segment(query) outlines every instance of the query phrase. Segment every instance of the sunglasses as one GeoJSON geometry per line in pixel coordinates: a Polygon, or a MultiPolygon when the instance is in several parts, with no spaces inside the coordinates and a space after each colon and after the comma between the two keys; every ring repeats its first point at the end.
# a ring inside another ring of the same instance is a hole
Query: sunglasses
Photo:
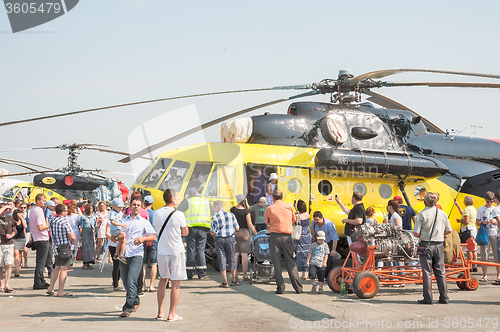
{"type": "Polygon", "coordinates": [[[492,203],[495,201],[491,200],[486,200],[487,203],[492,203]]]}

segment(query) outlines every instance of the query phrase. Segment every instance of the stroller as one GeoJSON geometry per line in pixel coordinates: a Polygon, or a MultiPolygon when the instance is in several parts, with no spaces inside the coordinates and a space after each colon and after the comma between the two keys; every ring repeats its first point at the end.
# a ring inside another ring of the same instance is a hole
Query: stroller
{"type": "Polygon", "coordinates": [[[271,261],[271,256],[269,244],[269,233],[266,234],[266,230],[262,230],[258,232],[253,241],[253,269],[254,270],[250,269],[250,284],[256,281],[264,281],[268,283],[272,280],[274,280],[274,267],[271,261]]]}

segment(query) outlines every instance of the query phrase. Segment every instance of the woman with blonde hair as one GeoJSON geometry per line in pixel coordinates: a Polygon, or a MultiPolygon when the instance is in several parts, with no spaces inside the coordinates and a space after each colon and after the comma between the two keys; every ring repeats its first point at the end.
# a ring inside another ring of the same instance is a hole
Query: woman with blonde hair
{"type": "MultiPolygon", "coordinates": [[[[455,206],[457,207],[461,215],[461,218],[457,218],[456,221],[461,224],[461,232],[465,231],[470,230],[471,237],[475,240],[477,234],[476,221],[477,212],[474,206],[473,207],[474,201],[471,196],[465,196],[464,201],[465,209],[462,209],[459,203],[455,199],[454,202],[455,206]]],[[[477,260],[477,251],[475,247],[473,251],[471,251],[466,247],[465,248],[467,255],[467,260],[477,260]]],[[[470,272],[478,272],[477,265],[473,265],[470,272]]]]}

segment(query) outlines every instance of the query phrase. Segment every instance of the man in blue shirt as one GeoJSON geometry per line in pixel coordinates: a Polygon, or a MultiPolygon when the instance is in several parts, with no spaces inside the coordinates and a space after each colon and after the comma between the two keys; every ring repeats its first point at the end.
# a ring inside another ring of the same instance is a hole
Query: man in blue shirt
{"type": "MultiPolygon", "coordinates": [[[[151,242],[156,240],[156,234],[154,229],[148,221],[140,216],[140,211],[142,207],[142,202],[140,198],[133,198],[131,201],[131,213],[122,221],[126,226],[125,230],[127,243],[124,255],[127,263],[120,261],[120,272],[123,284],[127,292],[126,297],[126,302],[123,307],[120,317],[129,317],[131,313],[136,311],[140,305],[140,299],[138,295],[138,281],[142,266],[144,251],[143,242],[151,242]]],[[[112,236],[112,241],[117,241],[112,236]]]]}
{"type": "Polygon", "coordinates": [[[412,207],[405,205],[401,204],[404,202],[400,196],[395,196],[394,199],[395,200],[399,203],[399,214],[401,215],[402,219],[402,226],[403,230],[412,230],[413,228],[412,222],[415,223],[416,217],[415,211],[414,211],[412,207]]]}
{"type": "Polygon", "coordinates": [[[313,222],[311,226],[313,233],[314,237],[316,237],[317,232],[322,231],[325,233],[325,243],[327,243],[330,251],[330,254],[327,261],[327,265],[324,276],[328,276],[328,274],[333,268],[333,258],[335,257],[337,242],[339,239],[335,226],[333,222],[323,217],[322,213],[319,211],[315,211],[313,215],[313,222]]]}
{"type": "Polygon", "coordinates": [[[228,265],[231,272],[232,280],[231,285],[233,286],[241,284],[236,279],[235,245],[235,231],[239,231],[239,226],[233,213],[225,211],[223,208],[223,203],[219,200],[212,203],[216,214],[212,217],[210,233],[215,239],[215,243],[220,270],[223,280],[219,287],[227,288],[228,286],[226,274],[226,264],[228,265]]]}

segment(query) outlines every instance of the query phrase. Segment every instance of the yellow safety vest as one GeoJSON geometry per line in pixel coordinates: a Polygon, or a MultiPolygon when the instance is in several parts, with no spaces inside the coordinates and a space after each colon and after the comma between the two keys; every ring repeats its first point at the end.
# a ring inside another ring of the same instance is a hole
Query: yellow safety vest
{"type": "Polygon", "coordinates": [[[189,207],[186,213],[186,222],[188,227],[194,227],[196,226],[210,228],[211,226],[211,221],[210,208],[209,201],[200,197],[195,197],[188,198],[189,207]]]}

